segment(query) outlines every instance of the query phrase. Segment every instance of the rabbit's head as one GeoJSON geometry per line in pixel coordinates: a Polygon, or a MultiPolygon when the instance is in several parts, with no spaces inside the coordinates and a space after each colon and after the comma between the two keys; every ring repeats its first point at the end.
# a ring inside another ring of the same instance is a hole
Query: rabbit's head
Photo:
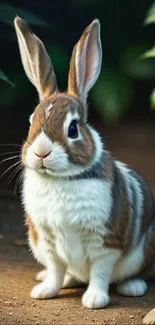
{"type": "Polygon", "coordinates": [[[102,53],[100,37],[100,24],[98,20],[94,20],[84,31],[79,41],[74,47],[71,59],[68,80],[68,90],[64,93],[60,93],[58,89],[56,78],[51,61],[42,42],[31,30],[25,21],[16,16],[15,25],[20,51],[22,61],[26,74],[38,91],[40,102],[34,111],[30,118],[30,127],[27,139],[23,146],[22,153],[22,160],[24,165],[39,172],[59,176],[75,175],[87,169],[98,160],[102,150],[102,145],[98,133],[90,127],[87,121],[87,96],[89,91],[97,80],[101,69],[102,53]]]}

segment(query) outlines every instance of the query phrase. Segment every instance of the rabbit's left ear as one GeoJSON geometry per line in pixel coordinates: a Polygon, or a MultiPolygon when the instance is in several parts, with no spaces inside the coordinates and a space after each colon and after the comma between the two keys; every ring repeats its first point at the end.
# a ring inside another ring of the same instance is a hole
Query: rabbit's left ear
{"type": "Polygon", "coordinates": [[[28,77],[32,83],[36,88],[39,94],[40,100],[42,100],[50,96],[53,92],[57,91],[57,83],[53,67],[50,58],[47,53],[43,43],[31,30],[29,26],[22,18],[16,17],[14,22],[18,40],[21,57],[24,69],[28,77]]]}
{"type": "Polygon", "coordinates": [[[100,25],[99,20],[95,19],[85,30],[82,35],[79,41],[76,45],[73,50],[72,57],[70,63],[70,67],[68,79],[68,92],[69,94],[77,96],[82,102],[86,103],[87,96],[89,91],[95,83],[98,78],[101,69],[102,57],[102,50],[100,36],[100,25]]]}

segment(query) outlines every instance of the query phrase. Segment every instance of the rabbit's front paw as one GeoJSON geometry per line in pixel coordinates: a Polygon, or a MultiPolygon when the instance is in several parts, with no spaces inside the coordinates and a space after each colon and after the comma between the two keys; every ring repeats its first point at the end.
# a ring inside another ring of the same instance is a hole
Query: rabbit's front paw
{"type": "Polygon", "coordinates": [[[56,297],[58,294],[57,290],[54,288],[53,287],[49,282],[49,284],[46,282],[42,282],[42,283],[37,285],[32,289],[31,293],[31,297],[37,299],[47,299],[56,297]]]}
{"type": "Polygon", "coordinates": [[[100,289],[88,288],[86,292],[84,294],[82,298],[82,303],[84,307],[91,309],[98,309],[106,307],[109,303],[110,300],[108,294],[100,289]]]}
{"type": "Polygon", "coordinates": [[[141,279],[130,279],[132,280],[128,280],[122,283],[117,286],[117,292],[125,296],[130,296],[137,297],[142,296],[146,293],[147,289],[147,285],[145,281],[141,279]]]}

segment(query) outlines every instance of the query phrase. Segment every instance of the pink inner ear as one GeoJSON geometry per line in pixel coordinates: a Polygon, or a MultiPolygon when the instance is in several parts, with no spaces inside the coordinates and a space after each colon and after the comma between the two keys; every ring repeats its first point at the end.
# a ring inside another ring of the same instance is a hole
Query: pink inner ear
{"type": "Polygon", "coordinates": [[[85,62],[86,68],[85,73],[84,84],[84,88],[88,86],[89,88],[89,83],[91,84],[93,81],[94,75],[96,71],[97,67],[98,56],[99,56],[98,52],[99,50],[97,44],[98,46],[98,42],[97,35],[96,31],[92,31],[92,34],[88,37],[88,41],[86,49],[85,62]]]}
{"type": "Polygon", "coordinates": [[[91,49],[90,41],[90,37],[88,38],[88,42],[87,46],[85,59],[86,61],[86,68],[84,81],[84,85],[83,85],[85,89],[85,87],[86,85],[89,80],[91,73],[92,64],[91,49]]]}
{"type": "Polygon", "coordinates": [[[86,69],[84,83],[84,89],[90,77],[91,72],[91,68],[92,62],[91,57],[88,55],[86,55],[86,69]]]}
{"type": "Polygon", "coordinates": [[[78,95],[82,100],[86,101],[87,95],[89,91],[92,87],[96,81],[99,75],[101,66],[102,56],[102,51],[101,47],[99,30],[99,25],[95,23],[91,28],[88,33],[86,37],[80,39],[78,43],[75,60],[76,74],[77,91],[78,95]]]}

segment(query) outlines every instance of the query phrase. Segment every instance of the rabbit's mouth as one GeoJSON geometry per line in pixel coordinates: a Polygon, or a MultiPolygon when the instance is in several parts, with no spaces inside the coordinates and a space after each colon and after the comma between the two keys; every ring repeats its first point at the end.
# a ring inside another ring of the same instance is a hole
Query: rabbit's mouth
{"type": "Polygon", "coordinates": [[[39,168],[39,170],[44,171],[46,171],[46,167],[45,166],[41,166],[43,167],[39,168]]]}
{"type": "Polygon", "coordinates": [[[56,173],[56,170],[53,168],[48,168],[44,166],[43,166],[39,168],[38,171],[43,174],[47,173],[46,174],[56,173]]]}
{"type": "Polygon", "coordinates": [[[38,169],[40,173],[41,172],[42,173],[43,172],[44,174],[47,170],[47,167],[43,166],[38,169]]]}

